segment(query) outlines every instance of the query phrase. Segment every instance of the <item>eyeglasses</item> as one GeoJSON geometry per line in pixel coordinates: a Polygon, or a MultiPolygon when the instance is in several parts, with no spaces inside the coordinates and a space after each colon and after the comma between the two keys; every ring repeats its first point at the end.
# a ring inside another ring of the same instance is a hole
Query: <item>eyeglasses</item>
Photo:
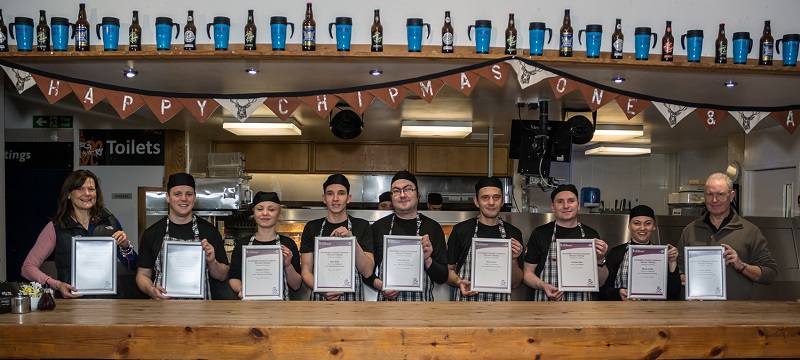
{"type": "Polygon", "coordinates": [[[401,189],[399,188],[394,188],[390,191],[394,196],[398,196],[405,193],[413,194],[413,193],[417,190],[410,186],[408,186],[401,189]]]}
{"type": "Polygon", "coordinates": [[[705,193],[704,195],[706,199],[711,200],[722,200],[726,199],[729,195],[729,193],[705,193]]]}

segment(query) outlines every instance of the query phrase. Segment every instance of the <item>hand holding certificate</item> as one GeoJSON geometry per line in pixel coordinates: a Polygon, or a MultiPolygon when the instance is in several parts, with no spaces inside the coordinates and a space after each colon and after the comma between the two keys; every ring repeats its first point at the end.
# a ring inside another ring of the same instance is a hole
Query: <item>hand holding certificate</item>
{"type": "Polygon", "coordinates": [[[385,235],[384,240],[383,253],[383,290],[409,291],[418,292],[423,291],[424,262],[423,261],[423,249],[420,236],[409,236],[385,235]]]}
{"type": "Polygon", "coordinates": [[[242,247],[242,300],[283,300],[284,286],[283,255],[282,249],[280,245],[246,245],[242,247]]]}
{"type": "Polygon", "coordinates": [[[471,290],[478,292],[507,293],[511,293],[512,252],[511,239],[493,239],[473,238],[471,249],[472,253],[471,266],[471,290]]]}
{"type": "Polygon", "coordinates": [[[721,300],[727,300],[726,277],[726,267],[723,255],[725,248],[721,246],[691,246],[684,248],[685,255],[686,295],[686,299],[721,300]]]}
{"type": "Polygon", "coordinates": [[[314,260],[314,292],[355,292],[355,285],[354,281],[356,273],[355,265],[356,237],[315,237],[314,260]]]}
{"type": "Polygon", "coordinates": [[[633,244],[628,247],[628,298],[633,299],[666,299],[667,276],[668,266],[667,245],[637,245],[633,244]]]}
{"type": "Polygon", "coordinates": [[[591,291],[595,292],[599,290],[597,266],[597,255],[595,251],[594,239],[557,239],[558,291],[591,291]]]}
{"type": "Polygon", "coordinates": [[[117,293],[117,275],[116,256],[117,246],[113,237],[72,237],[71,272],[72,285],[78,290],[73,294],[90,295],[109,295],[117,293]]]}

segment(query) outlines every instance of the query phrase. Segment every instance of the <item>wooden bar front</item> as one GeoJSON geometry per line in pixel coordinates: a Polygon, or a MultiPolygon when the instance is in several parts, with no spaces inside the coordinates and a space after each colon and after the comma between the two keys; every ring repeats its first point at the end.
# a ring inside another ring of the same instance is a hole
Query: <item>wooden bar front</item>
{"type": "Polygon", "coordinates": [[[57,357],[80,358],[355,358],[417,359],[479,357],[484,358],[710,358],[800,357],[800,302],[627,302],[545,303],[523,302],[493,303],[390,303],[360,302],[356,303],[236,301],[69,300],[58,299],[56,311],[0,315],[0,358],[38,358],[57,357]]]}

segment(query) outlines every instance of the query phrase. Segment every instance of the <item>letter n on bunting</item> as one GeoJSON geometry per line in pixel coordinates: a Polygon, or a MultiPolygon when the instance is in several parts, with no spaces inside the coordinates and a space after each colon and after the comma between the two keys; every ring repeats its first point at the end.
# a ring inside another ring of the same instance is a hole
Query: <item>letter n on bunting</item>
{"type": "Polygon", "coordinates": [[[597,111],[597,110],[613,100],[620,95],[615,93],[601,89],[595,88],[591,86],[583,84],[579,84],[578,87],[590,107],[591,111],[597,111]]]}
{"type": "Polygon", "coordinates": [[[429,103],[431,103],[433,99],[439,91],[443,86],[444,82],[438,79],[430,79],[432,80],[421,81],[402,85],[420,97],[429,103]]]}
{"type": "Polygon", "coordinates": [[[179,100],[184,107],[201,123],[204,123],[213,113],[216,109],[220,106],[219,103],[212,99],[192,98],[180,98],[179,100]]]}
{"type": "Polygon", "coordinates": [[[143,96],[144,101],[161,123],[164,123],[173,117],[184,108],[180,101],[176,98],[166,98],[151,96],[143,96]]]}
{"type": "Polygon", "coordinates": [[[96,105],[106,98],[104,90],[94,87],[76,83],[69,83],[74,93],[83,106],[87,111],[92,109],[96,105]]]}
{"type": "Polygon", "coordinates": [[[316,95],[312,96],[300,97],[300,100],[308,106],[314,111],[323,119],[327,118],[333,108],[338,102],[338,97],[332,94],[324,94],[322,95],[316,95]]]}
{"type": "Polygon", "coordinates": [[[621,95],[615,98],[615,99],[625,115],[630,120],[651,105],[651,101],[639,99],[621,95]]]}
{"type": "Polygon", "coordinates": [[[117,112],[122,119],[125,119],[144,105],[144,102],[140,94],[126,93],[109,90],[104,90],[108,101],[117,112]]]}
{"type": "Polygon", "coordinates": [[[73,91],[68,82],[49,78],[34,74],[31,74],[37,85],[50,104],[54,104],[73,91]]]}
{"type": "Polygon", "coordinates": [[[788,110],[790,111],[772,112],[770,116],[774,119],[782,126],[791,134],[793,134],[797,127],[797,120],[795,120],[793,110],[788,110]]]}
{"type": "Polygon", "coordinates": [[[447,76],[441,78],[444,82],[455,89],[460,91],[465,95],[469,96],[474,89],[480,77],[481,76],[471,71],[467,71],[447,76]]]}
{"type": "Polygon", "coordinates": [[[695,110],[695,113],[703,124],[707,130],[709,132],[726,118],[728,114],[728,112],[724,110],[720,110],[704,108],[699,108],[695,110]]]}
{"type": "Polygon", "coordinates": [[[263,103],[278,117],[283,121],[287,120],[299,106],[302,102],[299,98],[293,97],[268,97],[263,103]]]}
{"type": "Polygon", "coordinates": [[[337,96],[349,104],[353,109],[356,112],[360,115],[362,115],[366,109],[372,102],[374,100],[375,96],[370,93],[366,91],[356,91],[356,92],[337,94],[335,95],[337,96]]]}

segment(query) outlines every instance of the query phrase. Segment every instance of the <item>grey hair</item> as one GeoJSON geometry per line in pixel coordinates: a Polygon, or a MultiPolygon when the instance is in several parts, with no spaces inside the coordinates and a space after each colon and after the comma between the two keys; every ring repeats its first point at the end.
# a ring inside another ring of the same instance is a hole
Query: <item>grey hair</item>
{"type": "Polygon", "coordinates": [[[709,181],[716,180],[723,180],[726,184],[729,192],[734,190],[733,189],[733,182],[731,178],[727,175],[723,173],[714,173],[707,178],[706,185],[709,181]]]}

